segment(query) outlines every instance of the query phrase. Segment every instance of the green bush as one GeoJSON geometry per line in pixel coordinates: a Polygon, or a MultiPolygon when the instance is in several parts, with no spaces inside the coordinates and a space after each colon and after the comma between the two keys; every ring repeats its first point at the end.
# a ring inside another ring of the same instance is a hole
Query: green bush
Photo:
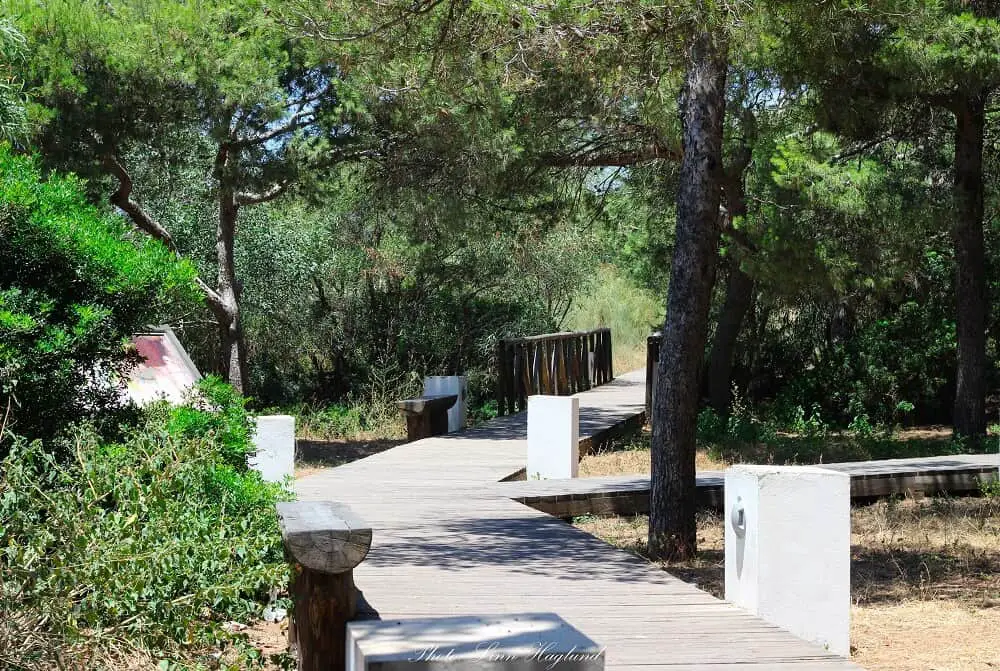
{"type": "Polygon", "coordinates": [[[360,407],[354,407],[343,405],[331,405],[323,408],[314,408],[307,406],[301,406],[290,411],[296,416],[297,431],[299,435],[318,440],[329,440],[354,437],[361,433],[367,426],[360,407]]]}
{"type": "Polygon", "coordinates": [[[168,313],[196,300],[192,267],[177,261],[164,246],[143,236],[135,242],[122,219],[101,214],[83,200],[81,185],[73,178],[50,176],[44,180],[34,160],[13,154],[7,145],[0,145],[0,280],[0,401],[1,413],[10,408],[7,427],[28,438],[52,436],[69,423],[85,419],[108,418],[122,403],[116,383],[136,361],[136,354],[127,347],[126,337],[168,313]]]}
{"type": "Polygon", "coordinates": [[[169,414],[167,430],[172,436],[190,439],[196,439],[201,436],[211,435],[218,445],[220,455],[228,465],[239,472],[247,471],[247,457],[253,448],[251,439],[254,427],[246,411],[247,399],[221,380],[210,376],[200,382],[188,405],[176,407],[169,414]]]}
{"type": "Polygon", "coordinates": [[[254,652],[234,653],[231,643],[240,643],[220,626],[230,620],[245,622],[259,617],[270,590],[286,585],[287,576],[274,504],[283,494],[279,486],[268,484],[233,456],[249,452],[249,422],[237,396],[223,394],[217,381],[202,385],[203,398],[179,408],[157,406],[146,412],[145,421],[118,443],[104,442],[90,427],[78,428],[67,440],[70,459],[55,459],[47,443],[16,440],[0,466],[0,613],[0,668],[102,668],[121,655],[196,665],[206,652],[224,647],[234,668],[245,668],[254,652]]]}

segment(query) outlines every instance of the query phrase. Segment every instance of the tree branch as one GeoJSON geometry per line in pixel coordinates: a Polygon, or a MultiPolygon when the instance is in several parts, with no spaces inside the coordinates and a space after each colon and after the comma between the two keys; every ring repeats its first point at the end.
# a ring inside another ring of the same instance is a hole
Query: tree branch
{"type": "Polygon", "coordinates": [[[301,110],[293,115],[286,123],[265,132],[257,133],[241,139],[234,143],[236,147],[246,147],[252,145],[262,144],[286,134],[307,126],[315,121],[315,118],[311,112],[305,112],[301,110]]]}
{"type": "MultiPolygon", "coordinates": [[[[133,182],[128,172],[114,152],[108,152],[104,158],[104,164],[111,174],[118,179],[119,187],[110,197],[109,201],[124,212],[138,229],[162,243],[177,257],[182,257],[170,233],[135,201],[131,197],[133,182]]],[[[217,315],[227,313],[227,307],[219,294],[205,283],[199,276],[194,281],[204,295],[209,308],[217,315]]]]}
{"type": "Polygon", "coordinates": [[[659,142],[654,142],[632,150],[587,151],[564,154],[544,154],[539,158],[546,167],[626,167],[656,160],[668,160],[679,161],[682,156],[681,150],[659,142]]]}
{"type": "Polygon", "coordinates": [[[290,184],[290,180],[284,180],[272,185],[262,192],[257,193],[241,192],[236,195],[235,199],[237,204],[241,206],[247,206],[259,204],[271,201],[283,194],[288,188],[290,184]]]}
{"type": "Polygon", "coordinates": [[[128,215],[136,227],[155,239],[159,240],[169,249],[176,254],[179,254],[176,245],[168,231],[137,203],[131,197],[133,183],[130,175],[118,158],[112,151],[105,155],[104,160],[105,165],[112,175],[116,177],[119,183],[119,187],[109,198],[110,203],[116,206],[128,215]]]}
{"type": "MultiPolygon", "coordinates": [[[[319,22],[313,17],[300,13],[300,17],[303,21],[304,35],[328,42],[346,42],[362,40],[372,37],[413,17],[428,13],[446,0],[415,0],[409,8],[405,8],[395,17],[362,32],[342,34],[340,35],[327,33],[319,27],[319,22]]],[[[292,26],[285,24],[287,28],[292,26]]]]}

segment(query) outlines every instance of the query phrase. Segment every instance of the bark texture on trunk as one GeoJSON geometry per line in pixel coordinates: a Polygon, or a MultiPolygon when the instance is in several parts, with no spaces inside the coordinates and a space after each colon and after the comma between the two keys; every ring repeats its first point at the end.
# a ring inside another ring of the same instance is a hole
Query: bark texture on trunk
{"type": "Polygon", "coordinates": [[[696,545],[695,508],[695,455],[696,421],[700,371],[707,337],[710,300],[718,254],[722,148],[726,69],[725,49],[706,31],[692,37],[686,56],[686,74],[679,105],[683,134],[683,150],[677,206],[676,237],[658,373],[657,388],[653,408],[652,473],[648,549],[652,557],[672,559],[693,556],[696,545]]]}
{"type": "Polygon", "coordinates": [[[730,266],[727,280],[725,301],[721,311],[710,351],[707,380],[708,404],[722,417],[728,416],[730,410],[732,386],[732,372],[738,338],[745,318],[752,303],[755,285],[754,280],[740,268],[738,260],[734,259],[730,266]]]}
{"type": "MultiPolygon", "coordinates": [[[[709,404],[720,416],[728,416],[731,404],[732,372],[738,339],[746,316],[752,304],[755,287],[755,280],[741,269],[740,254],[730,254],[725,298],[713,339],[708,361],[706,387],[709,404]]],[[[749,110],[744,110],[742,125],[744,140],[731,163],[726,168],[723,189],[728,212],[728,221],[732,222],[746,215],[745,173],[752,160],[752,150],[745,140],[755,135],[757,122],[749,110]]],[[[737,230],[730,225],[734,238],[737,230]]]]}
{"type": "Polygon", "coordinates": [[[984,437],[986,432],[985,402],[987,361],[986,354],[986,328],[988,311],[983,224],[984,211],[983,154],[985,119],[985,93],[959,100],[956,105],[955,168],[956,219],[952,231],[956,257],[957,345],[957,367],[956,390],[953,418],[955,434],[978,439],[984,437]]]}
{"type": "Polygon", "coordinates": [[[220,333],[218,368],[220,375],[239,392],[244,393],[248,388],[245,341],[240,308],[241,286],[236,276],[234,247],[239,207],[233,191],[224,187],[220,190],[216,248],[218,275],[216,290],[219,298],[217,304],[211,306],[219,325],[220,333]]]}

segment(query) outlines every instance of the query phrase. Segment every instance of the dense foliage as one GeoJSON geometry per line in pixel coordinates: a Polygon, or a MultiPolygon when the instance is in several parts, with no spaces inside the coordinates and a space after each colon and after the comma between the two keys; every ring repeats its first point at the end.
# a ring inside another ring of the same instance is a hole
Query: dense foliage
{"type": "Polygon", "coordinates": [[[284,587],[287,577],[274,504],[282,494],[278,486],[265,484],[246,464],[251,427],[241,398],[219,382],[209,378],[186,406],[154,408],[118,442],[105,442],[88,426],[77,427],[59,450],[53,444],[14,439],[8,455],[0,464],[0,612],[0,665],[9,669],[62,668],[105,668],[137,662],[151,666],[159,659],[197,662],[199,655],[227,642],[236,646],[221,659],[237,668],[247,668],[256,654],[221,627],[227,621],[245,622],[259,617],[272,589],[284,587]],[[68,453],[68,459],[58,460],[53,453],[68,453]]]}
{"type": "MultiPolygon", "coordinates": [[[[87,182],[41,177],[30,161],[3,153],[4,206],[0,216],[0,393],[10,400],[12,427],[28,436],[44,436],[83,418],[108,418],[116,398],[110,386],[94,387],[128,368],[121,340],[145,321],[168,316],[201,367],[219,373],[258,404],[309,409],[319,434],[367,431],[427,374],[468,374],[474,405],[484,408],[492,394],[495,344],[500,337],[611,325],[620,366],[641,367],[645,334],[661,326],[665,333],[654,435],[654,525],[661,540],[684,556],[694,549],[694,448],[699,409],[704,423],[750,441],[782,431],[823,436],[831,426],[878,432],[909,423],[946,423],[971,444],[982,441],[995,409],[1000,323],[989,299],[998,290],[996,104],[1000,81],[1000,16],[994,3],[962,0],[577,2],[262,0],[0,1],[0,8],[20,32],[0,23],[0,136],[20,134],[47,167],[78,172],[87,182]],[[196,283],[205,306],[178,309],[196,283]],[[83,204],[111,202],[120,219],[83,204]]],[[[191,419],[192,439],[211,428],[191,419]]]]}
{"type": "Polygon", "coordinates": [[[49,437],[72,422],[88,418],[105,425],[115,423],[109,412],[121,407],[121,380],[137,359],[126,343],[129,335],[164,317],[175,316],[194,300],[192,267],[179,262],[157,241],[135,238],[120,219],[101,213],[85,201],[79,181],[56,175],[43,176],[33,159],[14,155],[8,147],[0,146],[0,299],[0,400],[8,428],[26,437],[49,437]]]}

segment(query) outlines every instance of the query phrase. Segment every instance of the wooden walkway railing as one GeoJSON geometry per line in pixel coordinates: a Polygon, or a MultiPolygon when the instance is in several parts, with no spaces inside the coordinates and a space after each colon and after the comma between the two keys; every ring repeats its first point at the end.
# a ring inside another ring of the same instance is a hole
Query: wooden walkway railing
{"type": "Polygon", "coordinates": [[[513,414],[527,409],[527,397],[531,395],[571,395],[611,381],[613,377],[611,332],[609,328],[600,328],[591,331],[548,334],[500,341],[497,350],[497,396],[498,415],[513,414]]]}

